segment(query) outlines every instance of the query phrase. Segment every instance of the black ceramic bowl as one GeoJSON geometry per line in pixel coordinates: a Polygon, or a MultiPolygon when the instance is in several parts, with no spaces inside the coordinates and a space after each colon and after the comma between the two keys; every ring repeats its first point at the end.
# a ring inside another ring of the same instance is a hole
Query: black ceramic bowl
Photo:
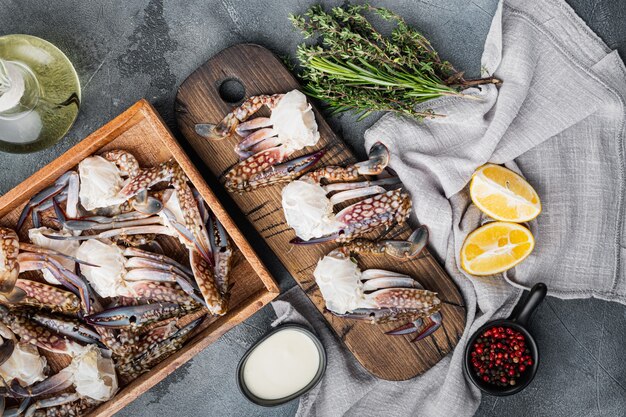
{"type": "Polygon", "coordinates": [[[487,323],[477,330],[470,338],[465,349],[463,368],[466,376],[475,386],[485,393],[496,396],[506,396],[516,394],[528,386],[533,379],[538,368],[540,357],[537,345],[533,337],[525,327],[532,314],[544,298],[547,292],[547,287],[542,283],[538,283],[533,287],[516,314],[515,313],[508,319],[495,320],[487,323]],[[478,377],[473,369],[471,358],[471,351],[478,338],[485,330],[494,326],[508,328],[515,330],[523,334],[526,340],[526,345],[530,352],[533,364],[524,371],[517,380],[517,384],[513,386],[506,386],[502,387],[484,381],[478,377]]]}
{"type": "Polygon", "coordinates": [[[285,324],[277,327],[265,335],[246,351],[239,363],[237,369],[237,379],[239,390],[248,400],[257,405],[267,407],[271,407],[280,405],[290,401],[304,394],[314,388],[321,380],[326,370],[327,360],[325,349],[317,336],[306,327],[298,324],[285,324]],[[297,330],[302,332],[309,336],[316,346],[320,356],[320,363],[317,372],[311,381],[304,387],[300,390],[286,397],[277,399],[271,399],[271,400],[260,398],[251,393],[245,384],[243,376],[243,370],[248,359],[253,350],[261,343],[274,334],[289,328],[297,330]]]}

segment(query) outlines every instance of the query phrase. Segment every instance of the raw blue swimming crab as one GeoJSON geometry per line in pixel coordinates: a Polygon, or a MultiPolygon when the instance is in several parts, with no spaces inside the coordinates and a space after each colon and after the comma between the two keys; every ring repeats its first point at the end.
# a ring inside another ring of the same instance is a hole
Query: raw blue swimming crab
{"type": "Polygon", "coordinates": [[[407,241],[398,241],[386,240],[375,242],[364,240],[356,240],[332,251],[319,261],[314,272],[315,279],[326,302],[326,308],[333,314],[339,317],[369,321],[374,324],[379,324],[397,321],[408,321],[409,323],[386,333],[390,335],[400,335],[418,332],[413,342],[421,340],[432,334],[440,327],[442,322],[441,310],[441,302],[435,293],[424,289],[420,283],[408,275],[380,269],[369,269],[362,272],[351,255],[356,254],[368,254],[387,255],[400,259],[411,259],[417,257],[426,244],[428,234],[425,226],[416,230],[407,241]]]}

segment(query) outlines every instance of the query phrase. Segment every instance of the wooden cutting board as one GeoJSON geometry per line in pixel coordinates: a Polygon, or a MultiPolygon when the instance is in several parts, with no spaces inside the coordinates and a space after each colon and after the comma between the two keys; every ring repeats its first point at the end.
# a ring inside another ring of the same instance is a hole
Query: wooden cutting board
{"type": "MultiPolygon", "coordinates": [[[[388,336],[383,333],[402,324],[373,325],[360,321],[338,318],[324,311],[324,301],[315,283],[312,273],[318,260],[337,245],[333,243],[317,245],[293,245],[288,242],[296,235],[285,222],[281,204],[282,185],[276,185],[241,194],[229,194],[236,204],[320,311],[339,337],[363,366],[375,376],[389,380],[405,380],[423,373],[433,366],[455,347],[465,326],[465,311],[464,302],[455,284],[426,249],[418,259],[402,262],[385,257],[359,256],[360,269],[379,268],[405,273],[419,280],[425,288],[436,292],[443,301],[443,326],[432,335],[416,343],[411,343],[412,336],[388,336]]],[[[217,123],[245,97],[262,94],[284,93],[301,87],[295,78],[270,51],[258,45],[240,44],[221,51],[189,76],[180,87],[176,100],[176,115],[180,129],[196,152],[219,181],[223,183],[223,176],[238,160],[233,148],[237,141],[234,137],[214,143],[196,134],[194,128],[196,123],[217,123]],[[236,98],[237,90],[243,94],[236,98]]],[[[320,113],[314,108],[321,138],[316,147],[328,149],[319,166],[333,164],[343,165],[356,162],[352,152],[331,130],[320,113]]],[[[405,224],[389,231],[386,237],[398,239],[407,238],[411,232],[405,224]]],[[[291,156],[296,157],[315,150],[308,148],[291,156]]],[[[268,116],[267,108],[258,113],[268,116]]]]}

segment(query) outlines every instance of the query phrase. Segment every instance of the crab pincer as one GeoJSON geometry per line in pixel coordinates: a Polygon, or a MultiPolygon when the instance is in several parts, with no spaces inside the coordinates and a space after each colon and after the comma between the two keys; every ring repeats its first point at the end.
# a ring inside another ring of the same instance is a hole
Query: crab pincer
{"type": "Polygon", "coordinates": [[[326,303],[326,309],[334,315],[344,318],[369,321],[374,324],[380,324],[398,321],[409,321],[409,323],[386,333],[390,335],[400,335],[418,332],[414,341],[420,340],[434,333],[441,325],[441,301],[434,292],[427,290],[414,278],[401,273],[379,269],[360,270],[356,261],[352,258],[353,254],[389,255],[395,258],[404,260],[413,259],[422,251],[427,242],[427,229],[423,226],[415,231],[407,241],[388,241],[370,242],[360,239],[332,251],[318,262],[314,276],[326,303]]]}
{"type": "Polygon", "coordinates": [[[165,303],[159,302],[159,303],[130,306],[124,306],[114,307],[95,314],[92,314],[84,317],[85,321],[92,325],[113,328],[138,327],[158,321],[182,315],[184,311],[180,305],[173,303],[165,303]]]}

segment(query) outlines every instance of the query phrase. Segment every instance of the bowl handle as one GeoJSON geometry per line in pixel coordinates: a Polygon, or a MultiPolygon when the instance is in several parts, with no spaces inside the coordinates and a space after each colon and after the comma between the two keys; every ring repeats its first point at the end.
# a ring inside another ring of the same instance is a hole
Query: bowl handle
{"type": "Polygon", "coordinates": [[[547,286],[543,283],[536,283],[532,288],[523,303],[517,314],[510,318],[512,321],[517,323],[522,326],[526,326],[528,321],[535,310],[541,303],[545,297],[547,293],[547,286]]]}

